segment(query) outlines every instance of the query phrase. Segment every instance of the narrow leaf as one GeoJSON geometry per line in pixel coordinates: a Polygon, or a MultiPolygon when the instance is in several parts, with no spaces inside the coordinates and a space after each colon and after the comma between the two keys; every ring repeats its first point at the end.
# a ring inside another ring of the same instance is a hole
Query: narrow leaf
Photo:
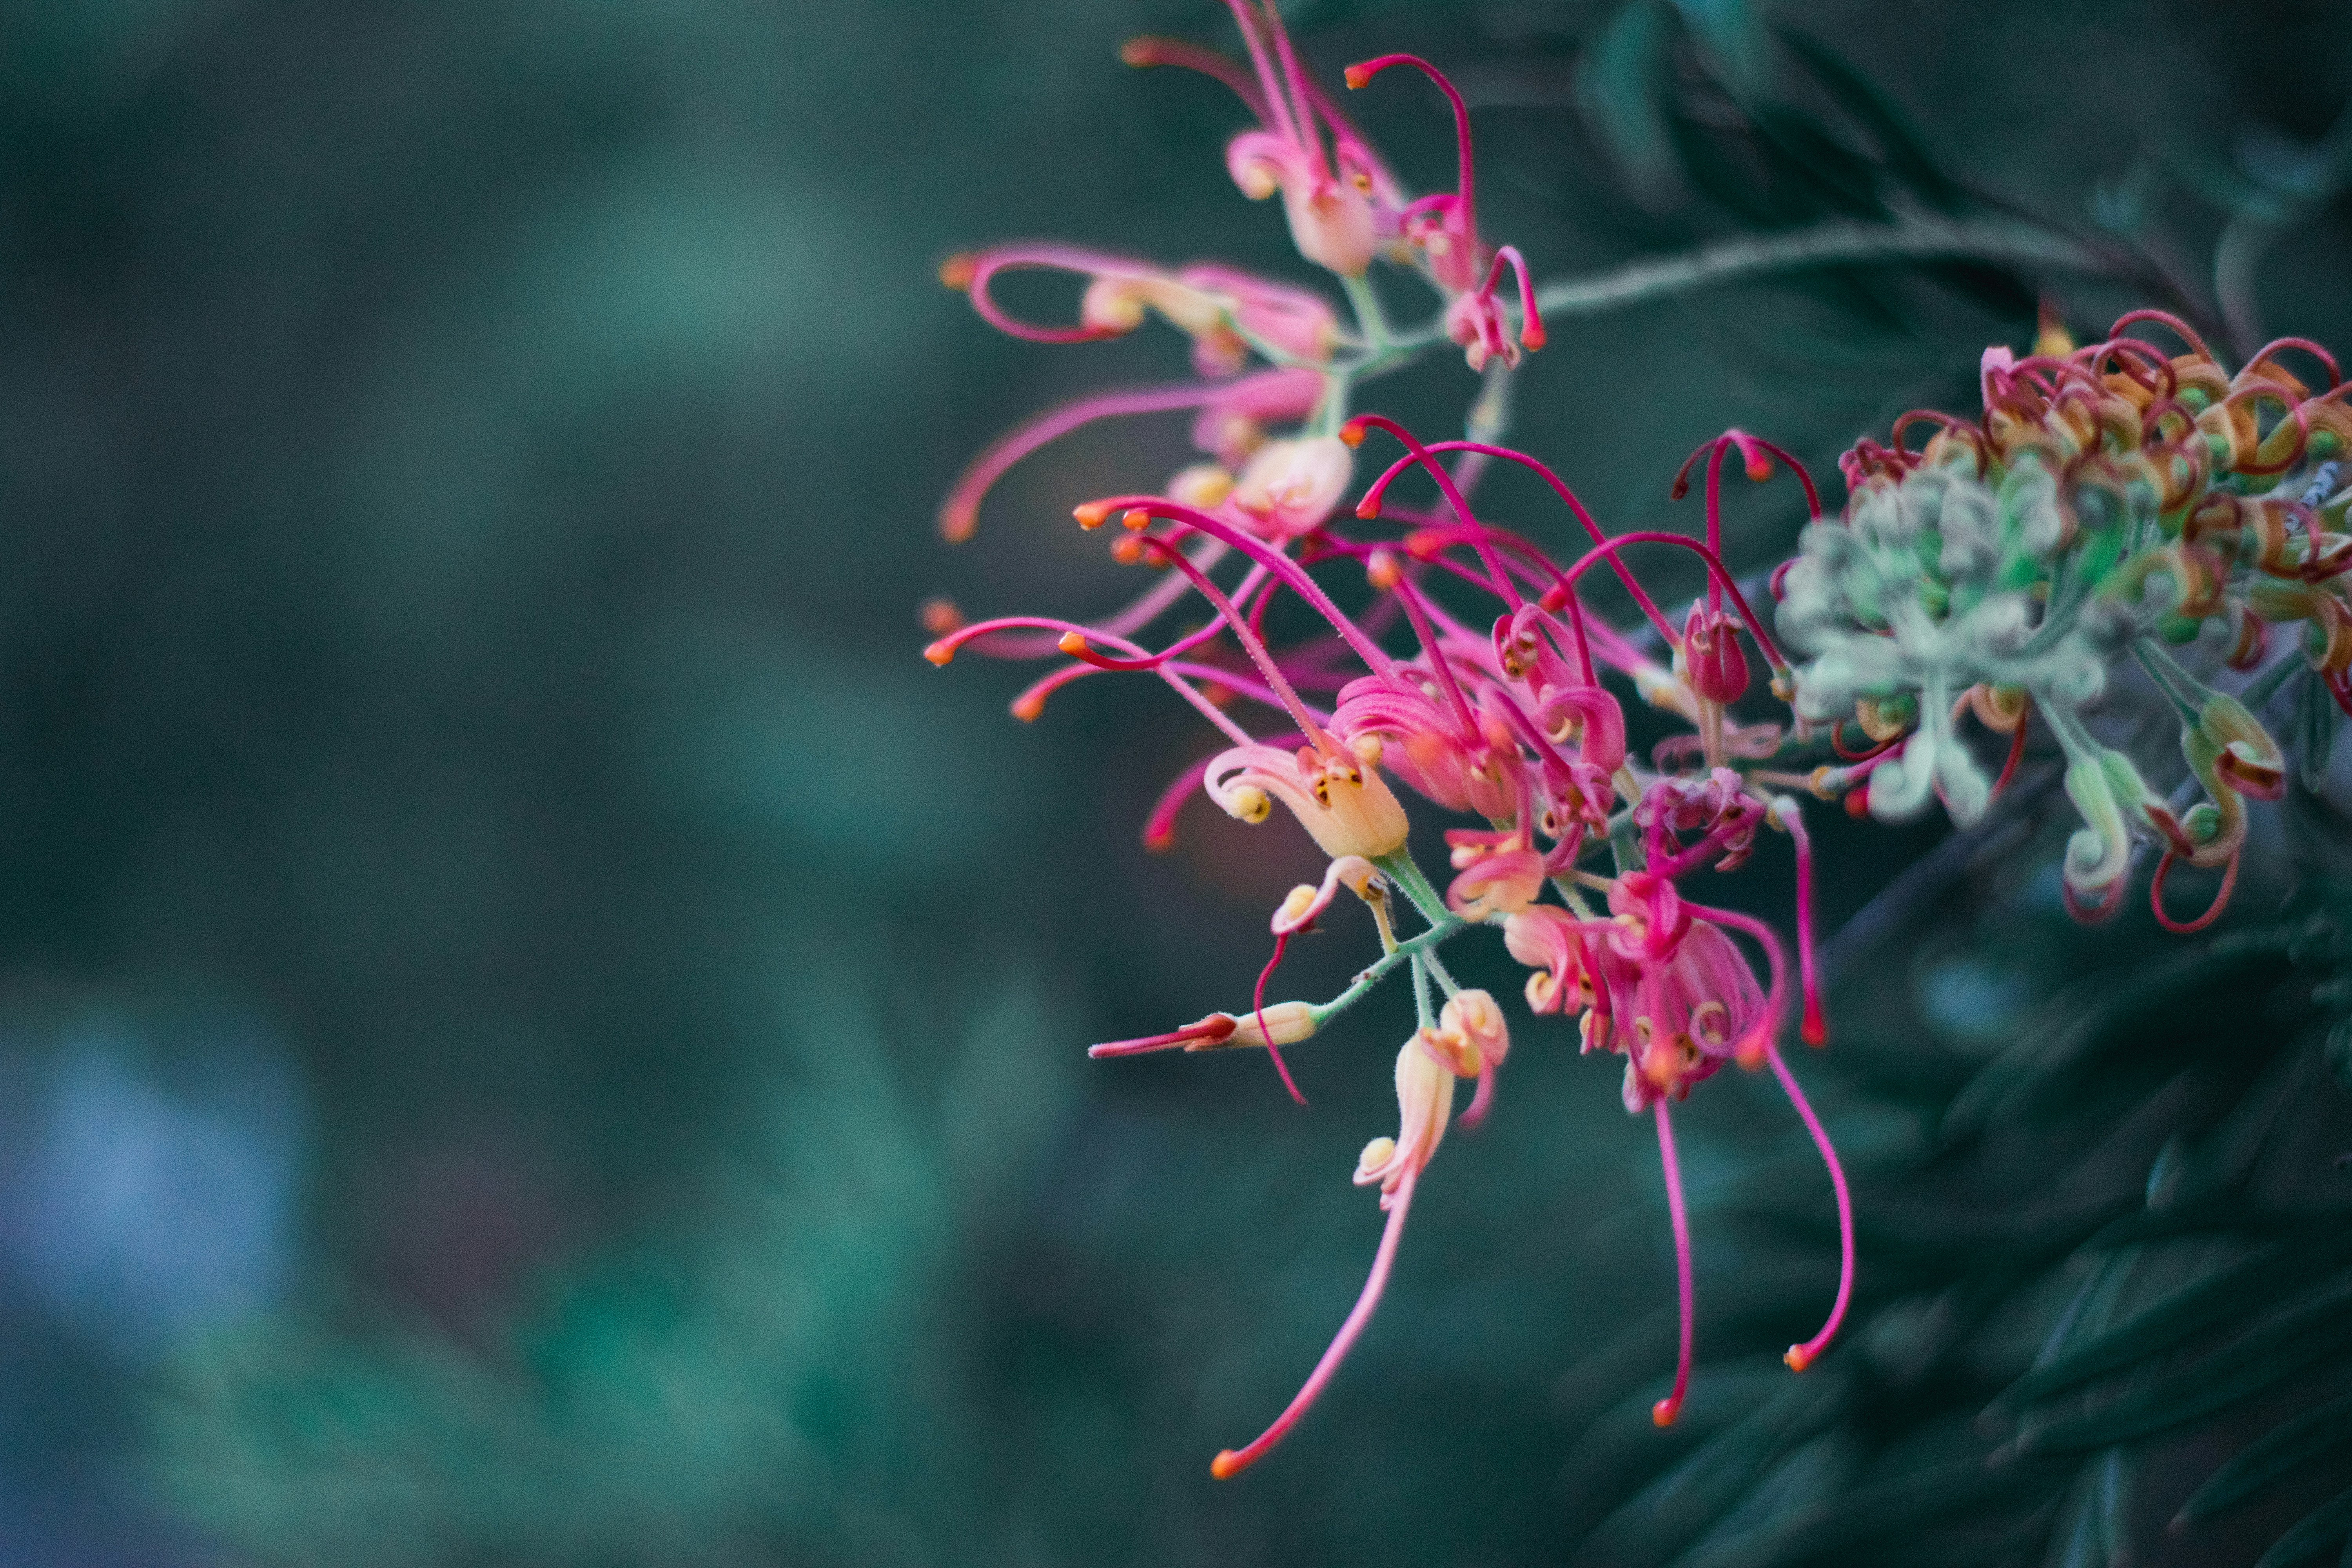
{"type": "Polygon", "coordinates": [[[2221,1467],[2184,1503],[2178,1519],[2184,1524],[2201,1521],[2247,1498],[2301,1464],[2352,1441],[2352,1394],[2323,1405],[2291,1419],[2246,1447],[2221,1467]]]}
{"type": "Polygon", "coordinates": [[[2352,1489],[2348,1489],[2308,1514],[2272,1545],[2257,1562],[2254,1568],[2287,1568],[2335,1544],[2352,1531],[2352,1489]]]}
{"type": "Polygon", "coordinates": [[[2340,1341],[2313,1331],[2335,1321],[2352,1305],[2352,1278],[2294,1309],[2277,1315],[2222,1350],[2095,1411],[2030,1432],[2021,1439],[2021,1446],[2036,1451],[2105,1447],[2179,1426],[2228,1408],[2299,1371],[2315,1357],[2341,1351],[2340,1341]]]}

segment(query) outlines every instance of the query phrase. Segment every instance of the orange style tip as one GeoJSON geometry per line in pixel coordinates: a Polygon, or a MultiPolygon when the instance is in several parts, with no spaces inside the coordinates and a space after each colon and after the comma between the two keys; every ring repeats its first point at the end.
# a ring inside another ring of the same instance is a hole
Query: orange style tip
{"type": "Polygon", "coordinates": [[[919,624],[935,637],[944,637],[959,629],[965,624],[963,616],[952,600],[941,596],[926,600],[919,609],[919,624]]]}
{"type": "Polygon", "coordinates": [[[1342,426],[1338,433],[1339,440],[1351,448],[1360,447],[1365,436],[1365,427],[1360,420],[1350,420],[1342,426]]]}
{"type": "Polygon", "coordinates": [[[938,269],[938,277],[942,285],[953,290],[963,291],[970,288],[977,271],[976,258],[970,253],[958,253],[950,256],[941,262],[938,269]]]}
{"type": "Polygon", "coordinates": [[[1150,37],[1139,36],[1127,40],[1120,45],[1118,53],[1122,63],[1136,68],[1150,67],[1159,62],[1157,41],[1150,37]]]}
{"type": "Polygon", "coordinates": [[[1363,88],[1371,79],[1372,73],[1362,65],[1354,65],[1344,68],[1343,79],[1348,88],[1357,89],[1363,88]]]}
{"type": "Polygon", "coordinates": [[[1236,1452],[1228,1449],[1220,1451],[1212,1461],[1211,1473],[1213,1479],[1220,1480],[1229,1480],[1245,1468],[1245,1463],[1236,1452]]]}
{"type": "Polygon", "coordinates": [[[1790,1346],[1784,1355],[1784,1361],[1792,1372],[1801,1373],[1806,1371],[1812,1363],[1813,1355],[1802,1344],[1790,1346]]]}
{"type": "Polygon", "coordinates": [[[1538,600],[1539,606],[1548,613],[1557,615],[1567,607],[1570,595],[1556,583],[1543,592],[1538,600]]]}
{"type": "Polygon", "coordinates": [[[954,657],[955,648],[943,639],[927,646],[923,650],[923,657],[936,666],[944,667],[950,664],[954,657]]]}
{"type": "Polygon", "coordinates": [[[1043,700],[1024,698],[1013,702],[1010,706],[1011,714],[1022,722],[1028,723],[1034,722],[1042,714],[1044,704],[1043,700]]]}
{"type": "Polygon", "coordinates": [[[1743,1069],[1753,1072],[1759,1069],[1764,1065],[1765,1056],[1763,1048],[1759,1046],[1742,1045],[1735,1049],[1734,1059],[1743,1069]]]}
{"type": "Polygon", "coordinates": [[[1771,459],[1766,456],[1759,455],[1750,458],[1746,464],[1746,472],[1750,481],[1762,482],[1770,478],[1774,470],[1771,459]]]}
{"type": "Polygon", "coordinates": [[[1124,527],[1131,531],[1140,531],[1146,529],[1152,521],[1150,512],[1145,508],[1131,508],[1123,513],[1121,521],[1124,527]]]}
{"type": "Polygon", "coordinates": [[[1354,514],[1359,520],[1367,521],[1376,520],[1381,515],[1381,508],[1380,501],[1369,497],[1354,508],[1354,514]]]}
{"type": "Polygon", "coordinates": [[[1073,516],[1081,528],[1091,531],[1103,525],[1108,519],[1110,510],[1107,505],[1097,502],[1089,502],[1075,507],[1073,516]]]}
{"type": "Polygon", "coordinates": [[[941,513],[939,527],[941,535],[948,542],[960,543],[967,542],[976,532],[977,514],[974,510],[958,510],[941,513]]]}
{"type": "Polygon", "coordinates": [[[1173,847],[1177,838],[1172,830],[1154,833],[1146,833],[1142,837],[1142,844],[1147,852],[1157,854],[1165,853],[1173,847]]]}
{"type": "Polygon", "coordinates": [[[1056,646],[1062,653],[1074,656],[1087,652],[1088,645],[1086,637],[1076,631],[1066,631],[1060,637],[1056,646]]]}
{"type": "Polygon", "coordinates": [[[1658,1400],[1653,1406],[1652,1415],[1654,1425],[1660,1428],[1669,1427],[1674,1424],[1679,1413],[1680,1400],[1674,1398],[1658,1400]]]}

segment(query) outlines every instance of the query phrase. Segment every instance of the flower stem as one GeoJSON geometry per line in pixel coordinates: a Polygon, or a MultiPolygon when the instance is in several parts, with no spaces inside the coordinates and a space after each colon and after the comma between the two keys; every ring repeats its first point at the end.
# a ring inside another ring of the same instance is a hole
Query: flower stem
{"type": "Polygon", "coordinates": [[[1412,860],[1408,847],[1402,847],[1391,855],[1377,858],[1374,863],[1404,890],[1419,912],[1434,926],[1450,918],[1443,899],[1412,860]]]}
{"type": "Polygon", "coordinates": [[[1397,945],[1359,974],[1347,989],[1334,999],[1311,1009],[1318,1032],[1328,1021],[1368,994],[1397,965],[1422,953],[1466,928],[1466,923],[1457,916],[1448,915],[1444,921],[1397,945]]]}

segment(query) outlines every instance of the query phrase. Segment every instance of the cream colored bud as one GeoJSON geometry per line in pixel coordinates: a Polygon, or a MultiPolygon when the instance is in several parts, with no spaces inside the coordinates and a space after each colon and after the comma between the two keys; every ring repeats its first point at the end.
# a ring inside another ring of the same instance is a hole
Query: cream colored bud
{"type": "Polygon", "coordinates": [[[1099,331],[1120,333],[1131,332],[1143,323],[1147,304],[1143,289],[1131,279],[1098,277],[1089,284],[1082,298],[1079,315],[1082,325],[1099,331]]]}
{"type": "Polygon", "coordinates": [[[1352,473],[1353,453],[1338,437],[1325,436],[1271,440],[1256,451],[1240,475],[1233,495],[1234,504],[1289,538],[1310,531],[1328,517],[1344,494],[1352,473]]]}
{"type": "Polygon", "coordinates": [[[1264,822],[1271,811],[1271,800],[1265,792],[1254,785],[1242,785],[1232,791],[1226,803],[1227,813],[1236,818],[1253,824],[1264,822]]]}
{"type": "Polygon", "coordinates": [[[1499,1006],[1490,994],[1482,989],[1467,989],[1456,994],[1445,1003],[1440,1016],[1440,1028],[1463,1037],[1486,1065],[1499,1065],[1507,1055],[1509,1044],[1507,1023],[1499,1006]]]}
{"type": "Polygon", "coordinates": [[[1234,485],[1234,476],[1222,466],[1211,462],[1188,466],[1169,479],[1165,493],[1171,500],[1204,510],[1214,510],[1230,496],[1234,485]]]}
{"type": "Polygon", "coordinates": [[[1364,1179],[1372,1172],[1387,1164],[1394,1156],[1397,1145],[1395,1139],[1382,1136],[1370,1140],[1364,1147],[1360,1156],[1358,1174],[1360,1180],[1364,1179]]]}
{"type": "Polygon", "coordinates": [[[1235,1013],[1236,1026],[1233,1035],[1220,1044],[1226,1047],[1265,1047],[1269,1034],[1276,1047],[1293,1045],[1310,1037],[1316,1033],[1317,1025],[1312,1005],[1304,1002],[1293,1001],[1270,1005],[1262,1010],[1265,1027],[1260,1029],[1258,1010],[1235,1013]]]}
{"type": "Polygon", "coordinates": [[[1457,1077],[1465,1079],[1477,1077],[1485,1064],[1479,1047],[1466,1037],[1453,1028],[1422,1028],[1419,1033],[1420,1047],[1433,1059],[1457,1077]]]}

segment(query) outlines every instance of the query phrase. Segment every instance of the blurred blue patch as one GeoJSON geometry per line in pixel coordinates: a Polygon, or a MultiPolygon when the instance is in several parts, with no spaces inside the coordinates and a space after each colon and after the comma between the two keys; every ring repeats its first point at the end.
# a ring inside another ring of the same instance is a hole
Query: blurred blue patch
{"type": "Polygon", "coordinates": [[[172,1043],[173,1071],[156,1071],[157,1041],[121,1020],[102,1018],[79,1024],[61,1038],[48,1084],[30,1111],[9,1239],[14,1262],[35,1294],[60,1321],[127,1359],[146,1360],[173,1336],[254,1312],[271,1303],[287,1274],[291,1204],[304,1121],[300,1095],[281,1049],[250,1025],[209,1026],[192,1045],[183,1029],[172,1043]]]}
{"type": "Polygon", "coordinates": [[[1921,1005],[1929,1019],[1948,1039],[1983,1047],[2010,1038],[2021,1026],[2023,1013],[2033,1000],[2033,987],[2027,976],[1973,955],[1949,958],[1930,966],[1920,981],[1921,1005]]]}

